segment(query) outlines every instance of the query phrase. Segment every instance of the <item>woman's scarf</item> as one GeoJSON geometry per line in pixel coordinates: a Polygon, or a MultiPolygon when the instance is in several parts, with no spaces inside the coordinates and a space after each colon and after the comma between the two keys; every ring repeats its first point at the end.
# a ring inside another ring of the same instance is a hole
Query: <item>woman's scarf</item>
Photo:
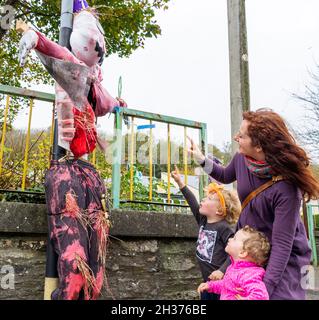
{"type": "Polygon", "coordinates": [[[265,161],[259,161],[252,158],[248,156],[245,156],[245,161],[248,168],[251,173],[256,176],[260,178],[273,178],[271,177],[275,174],[274,173],[271,166],[265,161]]]}

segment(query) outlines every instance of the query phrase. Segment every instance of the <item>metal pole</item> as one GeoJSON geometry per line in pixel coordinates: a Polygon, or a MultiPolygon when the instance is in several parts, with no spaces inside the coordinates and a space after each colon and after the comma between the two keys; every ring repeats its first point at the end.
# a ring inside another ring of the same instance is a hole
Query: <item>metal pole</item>
{"type": "MultiPolygon", "coordinates": [[[[45,279],[44,298],[46,300],[50,300],[52,291],[57,287],[58,283],[58,277],[57,266],[58,256],[54,250],[49,236],[50,232],[50,227],[49,230],[47,245],[46,277],[45,279]]],[[[73,18],[73,0],[62,0],[61,7],[61,19],[59,40],[59,44],[70,49],[70,43],[69,45],[70,36],[72,32],[73,18]]],[[[54,122],[54,134],[52,154],[52,158],[56,161],[65,154],[65,149],[58,146],[58,128],[57,111],[55,107],[54,122]]]]}
{"type": "MultiPolygon", "coordinates": [[[[52,118],[50,132],[50,146],[53,146],[54,133],[55,117],[55,105],[53,102],[52,114],[52,118]]],[[[52,151],[53,151],[51,148],[49,156],[48,168],[50,168],[51,162],[52,156],[53,158],[52,151]]]]}
{"type": "Polygon", "coordinates": [[[150,129],[149,146],[149,200],[152,201],[153,193],[153,145],[152,128],[152,120],[150,120],[150,129]]]}
{"type": "MultiPolygon", "coordinates": [[[[202,153],[206,155],[208,151],[207,138],[207,128],[206,124],[202,124],[202,128],[199,131],[200,147],[202,151],[202,153]]],[[[208,178],[207,174],[202,174],[201,176],[200,174],[199,185],[199,196],[200,200],[202,200],[204,196],[204,188],[208,183],[208,178]]]]}
{"type": "Polygon", "coordinates": [[[31,128],[32,114],[34,101],[32,98],[30,101],[29,113],[28,126],[27,131],[25,148],[24,161],[24,165],[22,181],[22,185],[21,188],[23,192],[25,189],[26,179],[27,175],[28,163],[29,149],[31,133],[31,128]]]}
{"type": "Polygon", "coordinates": [[[123,112],[122,108],[116,110],[115,115],[114,123],[115,133],[115,140],[114,144],[115,146],[113,152],[112,176],[112,191],[113,205],[113,209],[118,209],[120,205],[120,188],[121,174],[122,152],[122,128],[123,116],[123,112]]]}
{"type": "MultiPolygon", "coordinates": [[[[228,27],[229,49],[230,89],[231,117],[231,133],[233,138],[238,131],[242,120],[242,112],[250,110],[249,72],[248,57],[247,31],[246,29],[245,0],[227,0],[228,16],[228,27]]],[[[237,151],[237,144],[232,140],[232,155],[237,151]]]]}
{"type": "MultiPolygon", "coordinates": [[[[61,7],[61,19],[59,39],[59,43],[61,46],[66,47],[70,50],[71,49],[70,44],[70,37],[72,32],[73,18],[73,0],[62,0],[61,7]]],[[[58,146],[58,129],[57,110],[55,109],[54,131],[53,156],[53,160],[58,160],[61,156],[65,155],[65,149],[58,146]]]]}
{"type": "Polygon", "coordinates": [[[167,127],[167,135],[168,139],[167,146],[167,154],[168,152],[167,159],[168,163],[167,164],[167,181],[168,189],[167,198],[167,202],[170,203],[171,199],[170,179],[171,171],[171,134],[170,125],[168,122],[167,127]]]}
{"type": "Polygon", "coordinates": [[[302,202],[303,221],[305,226],[307,237],[309,240],[309,234],[308,223],[307,206],[307,204],[304,199],[302,202]]]}
{"type": "Polygon", "coordinates": [[[187,187],[188,184],[188,159],[187,142],[187,127],[184,127],[184,146],[183,153],[184,171],[184,182],[187,187]]]}
{"type": "Polygon", "coordinates": [[[133,192],[134,182],[133,184],[134,176],[134,140],[135,142],[134,135],[134,117],[132,117],[131,135],[131,140],[130,147],[131,145],[130,160],[130,200],[133,200],[133,192]]]}

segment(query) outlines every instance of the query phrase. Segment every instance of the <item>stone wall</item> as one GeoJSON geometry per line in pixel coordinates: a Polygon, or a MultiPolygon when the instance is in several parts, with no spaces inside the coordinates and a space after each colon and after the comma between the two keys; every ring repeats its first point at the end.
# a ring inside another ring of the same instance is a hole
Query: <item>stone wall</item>
{"type": "MultiPolygon", "coordinates": [[[[195,257],[195,250],[197,231],[196,223],[192,215],[180,213],[176,214],[155,212],[134,212],[112,211],[111,220],[113,224],[108,252],[108,260],[106,268],[109,289],[104,292],[102,299],[198,299],[196,289],[201,280],[200,272],[195,257]]],[[[45,267],[46,239],[46,214],[44,205],[14,203],[0,203],[0,270],[5,266],[13,266],[15,273],[15,282],[14,289],[0,289],[0,299],[42,299],[45,267]]],[[[0,273],[0,279],[5,275],[0,273]]]]}

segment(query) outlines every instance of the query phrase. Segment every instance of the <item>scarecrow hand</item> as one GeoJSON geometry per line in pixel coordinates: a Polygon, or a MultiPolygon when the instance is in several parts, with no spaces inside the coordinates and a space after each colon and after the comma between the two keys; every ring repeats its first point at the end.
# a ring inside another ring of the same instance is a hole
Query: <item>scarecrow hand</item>
{"type": "MultiPolygon", "coordinates": [[[[126,102],[124,102],[126,101],[118,97],[115,99],[119,102],[119,106],[123,108],[128,108],[128,106],[126,102]]],[[[124,118],[124,122],[129,128],[130,124],[130,123],[127,115],[124,115],[123,120],[124,118]]]]}
{"type": "Polygon", "coordinates": [[[126,102],[122,99],[117,97],[116,99],[118,100],[120,107],[127,108],[128,106],[126,102]]]}
{"type": "Polygon", "coordinates": [[[31,50],[35,48],[37,46],[38,40],[38,36],[35,31],[31,30],[29,30],[23,34],[23,35],[20,41],[19,46],[19,63],[22,68],[25,64],[26,59],[31,50]]]}

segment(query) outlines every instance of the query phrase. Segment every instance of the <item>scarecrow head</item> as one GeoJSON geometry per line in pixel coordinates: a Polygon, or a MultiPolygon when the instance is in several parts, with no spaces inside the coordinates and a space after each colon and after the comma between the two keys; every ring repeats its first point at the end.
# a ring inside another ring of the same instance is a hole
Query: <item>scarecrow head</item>
{"type": "Polygon", "coordinates": [[[104,31],[99,21],[97,16],[85,0],[74,0],[73,11],[74,14],[73,29],[70,39],[70,44],[73,54],[80,60],[84,62],[87,66],[91,67],[97,64],[101,65],[103,61],[106,51],[104,36],[104,31]]]}

